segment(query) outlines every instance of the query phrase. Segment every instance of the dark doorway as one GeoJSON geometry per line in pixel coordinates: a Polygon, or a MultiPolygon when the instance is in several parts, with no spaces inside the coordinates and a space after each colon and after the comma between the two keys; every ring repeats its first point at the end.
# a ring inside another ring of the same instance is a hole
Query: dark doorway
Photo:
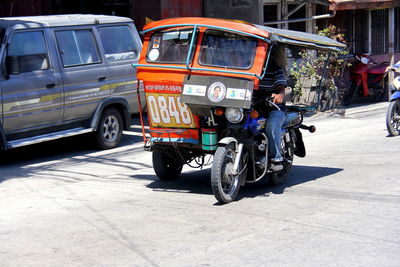
{"type": "Polygon", "coordinates": [[[115,15],[119,16],[130,17],[130,0],[68,0],[56,0],[53,10],[53,14],[74,14],[78,13],[87,14],[96,14],[115,15]]]}

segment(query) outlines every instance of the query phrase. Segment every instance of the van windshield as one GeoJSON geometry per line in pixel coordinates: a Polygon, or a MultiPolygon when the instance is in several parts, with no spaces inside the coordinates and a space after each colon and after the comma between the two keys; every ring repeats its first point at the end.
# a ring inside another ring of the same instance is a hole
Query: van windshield
{"type": "Polygon", "coordinates": [[[193,32],[193,29],[181,29],[177,30],[173,30],[167,31],[157,32],[152,35],[151,39],[147,53],[147,61],[150,62],[173,63],[185,63],[186,61],[193,32]]]}
{"type": "Polygon", "coordinates": [[[252,66],[257,46],[257,39],[255,38],[244,36],[237,34],[215,30],[207,30],[204,35],[199,56],[199,64],[203,65],[221,67],[228,67],[238,69],[248,69],[252,66]]]}

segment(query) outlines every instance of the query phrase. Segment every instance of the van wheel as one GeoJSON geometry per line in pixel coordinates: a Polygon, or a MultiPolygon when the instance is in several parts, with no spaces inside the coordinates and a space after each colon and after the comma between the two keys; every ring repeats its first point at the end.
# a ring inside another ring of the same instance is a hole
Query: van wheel
{"type": "Polygon", "coordinates": [[[97,129],[95,134],[96,136],[96,145],[101,149],[110,149],[116,147],[119,143],[121,139],[122,135],[122,118],[120,113],[114,108],[106,108],[103,112],[98,124],[97,129]]]}

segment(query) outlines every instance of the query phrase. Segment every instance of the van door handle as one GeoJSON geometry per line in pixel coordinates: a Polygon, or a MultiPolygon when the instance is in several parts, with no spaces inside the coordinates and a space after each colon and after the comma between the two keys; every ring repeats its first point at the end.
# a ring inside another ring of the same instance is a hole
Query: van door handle
{"type": "Polygon", "coordinates": [[[55,87],[55,83],[50,83],[45,86],[48,88],[54,88],[55,87]]]}
{"type": "Polygon", "coordinates": [[[105,76],[101,76],[99,77],[98,78],[99,83],[100,82],[106,80],[106,77],[105,76]]]}

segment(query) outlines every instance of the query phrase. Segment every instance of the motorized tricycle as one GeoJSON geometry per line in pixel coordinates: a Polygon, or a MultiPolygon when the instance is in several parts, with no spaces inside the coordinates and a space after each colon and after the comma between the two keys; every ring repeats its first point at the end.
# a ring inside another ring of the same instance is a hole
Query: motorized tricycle
{"type": "Polygon", "coordinates": [[[281,130],[281,151],[284,159],[283,168],[278,171],[272,171],[265,126],[269,110],[278,109],[268,94],[258,96],[259,87],[264,78],[270,59],[271,48],[275,45],[285,45],[325,50],[341,50],[344,45],[329,38],[305,33],[271,28],[242,22],[205,18],[176,18],[152,22],[144,27],[144,43],[139,63],[134,65],[138,71],[138,79],[143,80],[146,95],[149,129],[146,133],[142,119],[142,126],[145,143],[145,149],[152,152],[153,165],[156,175],[163,180],[176,179],[180,174],[184,164],[194,167],[202,167],[212,162],[206,158],[213,155],[211,174],[211,186],[216,199],[221,203],[229,203],[235,199],[241,186],[247,183],[253,183],[265,178],[275,185],[283,184],[287,179],[293,162],[294,155],[305,157],[305,149],[299,129],[307,129],[313,133],[316,127],[303,125],[303,109],[298,106],[287,106],[287,118],[281,130]]]}

